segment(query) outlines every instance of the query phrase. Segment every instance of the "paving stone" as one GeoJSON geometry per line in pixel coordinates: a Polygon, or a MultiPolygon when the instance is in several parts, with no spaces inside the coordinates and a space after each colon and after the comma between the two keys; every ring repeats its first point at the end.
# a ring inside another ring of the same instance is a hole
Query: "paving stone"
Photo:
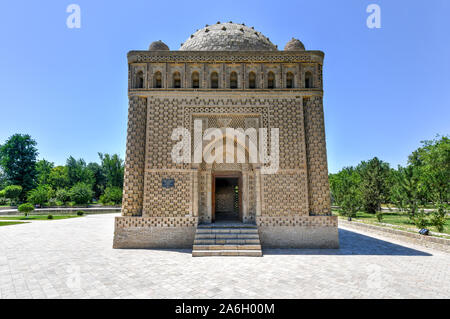
{"type": "Polygon", "coordinates": [[[265,249],[263,258],[217,256],[208,258],[193,258],[189,249],[172,250],[112,249],[114,214],[101,215],[91,215],[81,218],[40,222],[0,227],[0,298],[224,298],[446,298],[450,298],[450,254],[443,252],[363,232],[340,228],[340,249],[265,249]],[[69,287],[70,279],[79,275],[80,287],[69,287]]]}

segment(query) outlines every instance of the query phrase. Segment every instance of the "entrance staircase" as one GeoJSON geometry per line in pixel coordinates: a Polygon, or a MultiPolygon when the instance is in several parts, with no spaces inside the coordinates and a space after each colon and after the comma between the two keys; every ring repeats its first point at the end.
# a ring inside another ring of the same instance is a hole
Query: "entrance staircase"
{"type": "Polygon", "coordinates": [[[259,236],[258,229],[256,225],[240,223],[215,223],[211,224],[198,225],[196,232],[192,254],[193,257],[208,256],[251,256],[258,257],[262,256],[262,253],[259,236]]]}

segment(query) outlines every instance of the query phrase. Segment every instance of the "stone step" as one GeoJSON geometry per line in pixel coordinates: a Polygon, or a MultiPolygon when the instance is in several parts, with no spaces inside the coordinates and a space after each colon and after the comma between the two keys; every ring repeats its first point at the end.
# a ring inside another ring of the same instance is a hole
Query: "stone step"
{"type": "Polygon", "coordinates": [[[216,229],[225,228],[252,228],[257,229],[257,226],[253,224],[235,223],[224,223],[222,224],[201,224],[197,226],[197,229],[207,229],[212,228],[216,229]]]}
{"type": "Polygon", "coordinates": [[[243,240],[241,241],[250,240],[259,240],[259,236],[255,235],[257,236],[238,236],[240,237],[234,236],[217,236],[219,237],[213,236],[195,236],[195,240],[231,240],[238,241],[243,240]]]}
{"type": "Polygon", "coordinates": [[[256,225],[237,223],[221,223],[219,224],[211,224],[199,225],[197,228],[192,252],[192,256],[196,257],[205,256],[262,256],[262,253],[258,230],[256,225]]]}
{"type": "Polygon", "coordinates": [[[205,239],[197,239],[197,237],[194,241],[194,244],[233,244],[237,245],[254,244],[260,244],[260,242],[259,238],[257,239],[217,239],[213,238],[205,239]]]}
{"type": "Polygon", "coordinates": [[[218,233],[258,233],[258,229],[254,228],[203,228],[201,229],[197,229],[196,233],[199,234],[218,233]]]}
{"type": "Polygon", "coordinates": [[[194,244],[193,249],[194,251],[201,250],[261,250],[261,245],[259,244],[218,244],[220,245],[214,244],[194,244]]]}
{"type": "Polygon", "coordinates": [[[193,257],[210,256],[243,256],[255,257],[259,257],[263,256],[261,250],[241,250],[235,249],[237,250],[193,250],[192,255],[193,257]]]}
{"type": "Polygon", "coordinates": [[[199,233],[194,235],[204,238],[238,238],[255,237],[259,237],[259,234],[257,233],[199,233]]]}

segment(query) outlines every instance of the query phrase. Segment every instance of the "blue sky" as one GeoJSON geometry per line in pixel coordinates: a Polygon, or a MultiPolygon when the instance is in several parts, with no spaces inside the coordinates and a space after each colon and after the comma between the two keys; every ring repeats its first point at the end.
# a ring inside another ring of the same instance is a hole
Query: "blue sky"
{"type": "Polygon", "coordinates": [[[281,1],[233,1],[134,1],[70,0],[37,1],[5,0],[0,11],[0,144],[14,133],[29,133],[38,143],[39,157],[63,165],[69,155],[89,161],[98,161],[97,152],[125,154],[127,114],[127,66],[126,53],[130,50],[146,49],[152,41],[161,39],[175,50],[198,28],[220,21],[244,22],[262,32],[281,48],[292,37],[299,38],[308,49],[324,50],[325,54],[324,75],[324,101],[329,169],[333,173],[344,167],[376,156],[394,165],[405,164],[409,154],[420,145],[421,140],[434,138],[436,134],[450,134],[450,0],[417,1],[359,0],[333,1],[281,1]],[[366,25],[366,6],[376,2],[381,8],[382,29],[369,29],[366,25]],[[81,6],[81,29],[66,28],[66,8],[71,2],[81,6]]]}

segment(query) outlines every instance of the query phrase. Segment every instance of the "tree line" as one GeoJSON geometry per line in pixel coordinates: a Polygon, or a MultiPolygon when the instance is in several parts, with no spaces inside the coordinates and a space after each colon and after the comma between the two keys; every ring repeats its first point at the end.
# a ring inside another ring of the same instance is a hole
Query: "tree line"
{"type": "Polygon", "coordinates": [[[346,167],[335,174],[329,174],[329,178],[333,204],[339,206],[342,216],[355,217],[356,213],[361,210],[372,214],[376,214],[379,221],[382,220],[381,204],[391,204],[406,214],[420,229],[429,224],[435,225],[439,230],[444,225],[450,199],[450,140],[448,136],[438,137],[433,140],[422,141],[420,147],[409,155],[406,167],[399,166],[395,169],[390,167],[389,163],[384,162],[376,157],[368,161],[363,161],[355,167],[346,167]],[[425,206],[433,209],[433,214],[426,214],[424,210],[425,206]]]}
{"type": "Polygon", "coordinates": [[[122,196],[124,165],[123,160],[116,154],[108,154],[98,153],[100,163],[93,162],[87,163],[82,159],[76,159],[71,156],[67,159],[66,164],[58,166],[51,162],[44,159],[37,160],[38,153],[36,141],[26,134],[16,134],[8,138],[4,144],[0,145],[0,205],[16,205],[26,202],[36,205],[46,206],[79,205],[85,205],[95,201],[110,205],[115,204],[121,204],[122,196]]]}

